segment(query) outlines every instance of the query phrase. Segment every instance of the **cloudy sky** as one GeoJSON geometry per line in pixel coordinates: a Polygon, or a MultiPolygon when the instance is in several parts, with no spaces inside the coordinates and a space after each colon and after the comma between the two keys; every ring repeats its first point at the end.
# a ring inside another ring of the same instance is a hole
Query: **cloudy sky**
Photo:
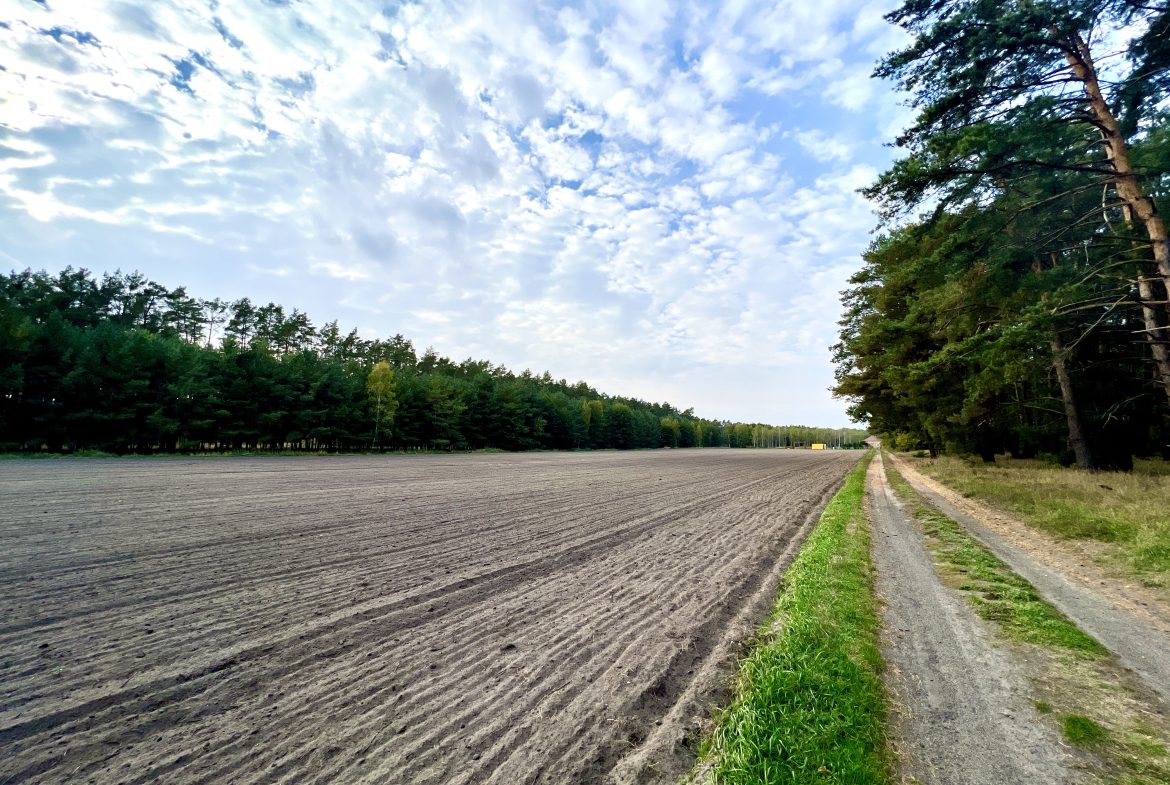
{"type": "Polygon", "coordinates": [[[902,40],[880,17],[892,4],[883,0],[544,3],[531,0],[396,3],[350,0],[154,0],[136,3],[93,0],[8,0],[0,12],[0,267],[131,269],[200,297],[273,301],[381,338],[398,332],[457,360],[470,356],[590,382],[604,391],[694,407],[703,417],[845,426],[844,404],[828,394],[839,295],[870,237],[875,217],[857,193],[890,159],[887,142],[907,118],[888,86],[868,78],[876,58],[902,40]]]}

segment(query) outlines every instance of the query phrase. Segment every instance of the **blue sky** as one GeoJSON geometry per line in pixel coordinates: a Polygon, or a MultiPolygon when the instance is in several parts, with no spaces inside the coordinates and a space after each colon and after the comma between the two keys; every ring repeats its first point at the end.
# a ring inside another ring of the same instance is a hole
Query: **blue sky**
{"type": "Polygon", "coordinates": [[[903,40],[881,17],[892,3],[855,1],[538,3],[524,1],[392,3],[282,0],[129,3],[14,0],[0,12],[0,267],[134,269],[198,296],[274,301],[376,337],[398,333],[458,360],[469,356],[591,383],[606,391],[693,407],[699,415],[750,421],[845,425],[844,404],[829,395],[839,296],[876,224],[870,208],[855,192],[888,163],[892,152],[883,146],[909,118],[889,86],[869,79],[875,59],[903,40]]]}

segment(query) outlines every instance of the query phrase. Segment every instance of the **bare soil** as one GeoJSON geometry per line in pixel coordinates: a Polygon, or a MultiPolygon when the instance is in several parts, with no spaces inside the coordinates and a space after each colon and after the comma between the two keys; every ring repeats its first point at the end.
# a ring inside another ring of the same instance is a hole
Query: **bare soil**
{"type": "Polygon", "coordinates": [[[711,663],[727,654],[729,629],[742,629],[817,511],[857,459],[857,453],[700,450],[671,452],[391,457],[8,461],[0,471],[0,782],[191,783],[572,783],[671,780],[691,764],[688,736],[708,707],[695,684],[719,685],[711,663]]]}

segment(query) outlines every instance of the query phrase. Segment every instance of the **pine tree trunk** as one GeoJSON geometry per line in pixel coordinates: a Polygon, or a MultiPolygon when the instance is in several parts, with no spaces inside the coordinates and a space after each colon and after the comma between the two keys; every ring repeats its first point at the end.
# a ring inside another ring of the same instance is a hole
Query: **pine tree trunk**
{"type": "Polygon", "coordinates": [[[1163,339],[1167,331],[1159,312],[1152,303],[1155,299],[1155,292],[1151,281],[1147,276],[1143,266],[1140,262],[1137,275],[1138,291],[1142,310],[1144,333],[1152,352],[1155,369],[1155,378],[1170,402],[1170,345],[1163,339]]]}
{"type": "MultiPolygon", "coordinates": [[[[1136,277],[1144,330],[1143,333],[1151,349],[1155,368],[1154,379],[1170,400],[1170,344],[1163,340],[1166,335],[1166,314],[1156,306],[1156,293],[1153,279],[1148,276],[1147,263],[1139,253],[1136,268],[1136,277]]],[[[1127,205],[1123,210],[1126,223],[1132,228],[1134,221],[1133,211],[1127,205]]]]}
{"type": "Polygon", "coordinates": [[[1066,352],[1058,335],[1054,333],[1049,343],[1052,353],[1052,363],[1057,377],[1065,412],[1069,436],[1069,443],[1073,451],[1077,466],[1083,469],[1092,469],[1096,468],[1080,417],[1066,363],[1066,352]]]}
{"type": "MultiPolygon", "coordinates": [[[[1164,291],[1170,294],[1170,240],[1165,221],[1158,212],[1155,201],[1144,190],[1130,163],[1128,145],[1121,131],[1119,123],[1102,93],[1091,51],[1082,36],[1075,32],[1068,37],[1072,47],[1064,53],[1075,77],[1082,82],[1093,118],[1101,133],[1107,159],[1116,174],[1114,185],[1118,196],[1123,202],[1127,220],[1142,223],[1148,237],[1156,270],[1164,291]]],[[[1170,330],[1165,326],[1168,296],[1160,296],[1152,280],[1144,275],[1139,262],[1138,286],[1142,304],[1145,333],[1153,354],[1156,373],[1161,386],[1170,400],[1170,330]],[[1154,303],[1161,303],[1160,310],[1154,303]]]]}

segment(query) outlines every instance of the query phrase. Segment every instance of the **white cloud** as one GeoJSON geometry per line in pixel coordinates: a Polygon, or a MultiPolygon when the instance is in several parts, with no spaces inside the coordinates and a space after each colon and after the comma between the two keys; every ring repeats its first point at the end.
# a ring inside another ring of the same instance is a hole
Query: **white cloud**
{"type": "Polygon", "coordinates": [[[345,264],[333,260],[310,263],[310,270],[321,273],[329,277],[353,282],[370,280],[373,276],[373,272],[368,265],[360,264],[345,264]]]}
{"type": "Polygon", "coordinates": [[[871,79],[869,66],[853,68],[842,77],[831,82],[825,90],[825,97],[830,103],[847,109],[851,111],[859,111],[865,108],[875,96],[875,82],[871,79]]]}
{"type": "Polygon", "coordinates": [[[852,157],[856,146],[848,142],[840,136],[829,134],[819,129],[810,129],[796,132],[794,135],[800,146],[810,155],[817,160],[822,162],[835,161],[847,161],[852,157]]]}
{"type": "Polygon", "coordinates": [[[564,7],[552,15],[523,0],[405,4],[380,14],[360,0],[276,4],[160,2],[146,5],[18,5],[0,42],[5,129],[0,132],[0,227],[6,259],[132,268],[207,296],[269,298],[308,310],[320,321],[348,318],[383,336],[413,328],[416,344],[590,381],[614,391],[695,406],[703,414],[754,420],[843,422],[843,408],[825,393],[827,347],[835,331],[836,298],[874,219],[856,192],[884,165],[889,113],[860,112],[890,98],[886,88],[867,81],[873,50],[894,39],[880,18],[882,3],[830,0],[817,4],[739,0],[710,6],[649,0],[564,7]],[[766,395],[744,392],[780,379],[791,389],[766,395]]]}

